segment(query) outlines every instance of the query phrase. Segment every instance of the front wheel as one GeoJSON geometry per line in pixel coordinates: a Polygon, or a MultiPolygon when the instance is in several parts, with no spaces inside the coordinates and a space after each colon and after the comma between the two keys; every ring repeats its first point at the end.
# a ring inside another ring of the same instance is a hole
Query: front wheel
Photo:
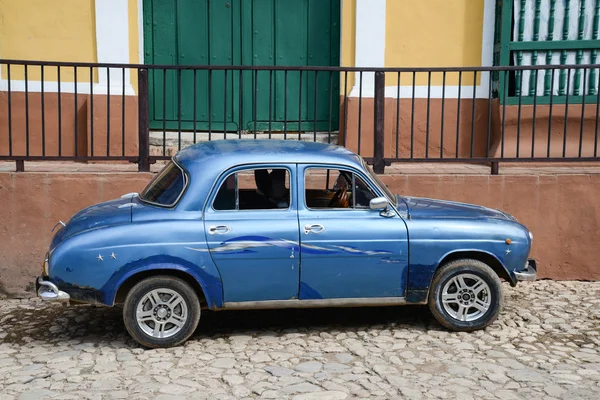
{"type": "Polygon", "coordinates": [[[177,346],[187,340],[194,332],[198,325],[201,311],[198,297],[193,288],[181,279],[169,276],[157,276],[145,279],[138,283],[129,291],[124,304],[123,315],[125,325],[129,333],[136,341],[144,346],[152,348],[177,346]]]}
{"type": "Polygon", "coordinates": [[[486,264],[478,260],[466,259],[461,259],[447,263],[438,270],[433,279],[429,294],[428,304],[433,315],[440,324],[449,329],[457,331],[472,331],[485,328],[496,320],[501,310],[503,303],[503,293],[500,280],[495,272],[486,264]]]}

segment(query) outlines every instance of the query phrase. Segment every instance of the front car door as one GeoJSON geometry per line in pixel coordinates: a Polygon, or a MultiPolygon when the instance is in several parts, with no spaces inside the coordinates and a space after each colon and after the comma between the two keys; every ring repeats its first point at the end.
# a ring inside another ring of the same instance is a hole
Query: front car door
{"type": "Polygon", "coordinates": [[[403,219],[394,212],[387,216],[369,208],[369,200],[383,195],[363,172],[346,167],[317,165],[298,165],[298,211],[300,226],[301,260],[300,300],[325,299],[394,297],[405,297],[408,267],[408,242],[406,226],[403,219]]]}
{"type": "Polygon", "coordinates": [[[298,299],[299,259],[298,249],[299,231],[296,206],[297,202],[297,191],[292,184],[296,167],[294,163],[290,165],[270,165],[246,167],[231,170],[221,176],[217,182],[205,210],[204,217],[206,236],[210,254],[221,275],[225,303],[256,301],[298,299]]]}

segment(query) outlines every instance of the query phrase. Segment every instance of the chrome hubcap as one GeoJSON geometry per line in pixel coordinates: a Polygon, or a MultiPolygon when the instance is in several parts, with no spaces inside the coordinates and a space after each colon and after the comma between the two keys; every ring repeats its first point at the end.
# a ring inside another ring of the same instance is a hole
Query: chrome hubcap
{"type": "Polygon", "coordinates": [[[448,281],[444,286],[442,292],[442,304],[445,311],[453,318],[460,321],[474,321],[480,318],[489,310],[491,303],[491,292],[487,283],[475,274],[459,274],[448,281]]]}
{"type": "Polygon", "coordinates": [[[157,338],[167,338],[176,334],[183,328],[188,317],[188,312],[187,305],[182,296],[174,290],[163,288],[153,290],[147,293],[137,305],[136,314],[136,319],[139,327],[148,335],[157,338]]]}

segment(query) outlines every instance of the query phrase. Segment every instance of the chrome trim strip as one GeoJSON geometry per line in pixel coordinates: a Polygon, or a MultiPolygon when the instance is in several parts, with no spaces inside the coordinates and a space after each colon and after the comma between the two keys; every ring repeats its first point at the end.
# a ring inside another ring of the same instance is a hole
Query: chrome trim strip
{"type": "Polygon", "coordinates": [[[135,203],[133,203],[129,202],[131,203],[126,203],[119,206],[117,208],[121,209],[123,208],[132,207],[136,207],[139,205],[135,203]]]}
{"type": "Polygon", "coordinates": [[[51,232],[55,232],[54,231],[58,225],[62,225],[62,227],[66,227],[66,224],[61,220],[59,220],[57,224],[52,228],[51,232]]]}
{"type": "Polygon", "coordinates": [[[275,300],[259,301],[237,302],[227,302],[223,303],[223,310],[230,310],[267,309],[307,308],[347,307],[382,306],[395,306],[409,304],[404,297],[384,297],[380,298],[346,298],[324,299],[298,300],[275,300]]]}
{"type": "Polygon", "coordinates": [[[119,197],[122,198],[133,197],[137,197],[139,194],[136,192],[132,192],[130,193],[124,194],[121,196],[119,197]]]}
{"type": "Polygon", "coordinates": [[[40,286],[37,292],[38,297],[45,301],[68,302],[70,299],[70,295],[67,293],[59,290],[57,286],[53,282],[43,280],[43,277],[39,276],[37,282],[40,286]]]}

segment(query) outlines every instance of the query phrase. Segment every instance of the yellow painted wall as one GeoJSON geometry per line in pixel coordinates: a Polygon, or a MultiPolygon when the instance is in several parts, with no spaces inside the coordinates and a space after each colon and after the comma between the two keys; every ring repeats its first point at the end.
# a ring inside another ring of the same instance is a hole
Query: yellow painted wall
{"type": "MultiPolygon", "coordinates": [[[[389,67],[474,66],[481,64],[481,50],[484,0],[386,0],[386,42],[385,65],[389,67]]],[[[0,58],[16,59],[97,62],[96,51],[94,2],[103,0],[0,0],[0,58]]],[[[355,58],[356,16],[356,0],[340,0],[342,4],[341,27],[341,66],[353,66],[355,58]]],[[[139,52],[138,0],[128,0],[129,25],[130,63],[140,63],[139,52]]],[[[24,79],[23,67],[12,67],[10,76],[14,79],[24,79]]],[[[73,69],[61,68],[62,81],[73,81],[73,69]]],[[[45,80],[56,80],[56,68],[47,67],[45,71],[45,80]]],[[[40,68],[29,67],[29,79],[40,80],[40,68]]],[[[89,71],[78,71],[78,82],[89,82],[89,71]]],[[[447,74],[446,84],[458,84],[458,74],[447,74]]],[[[397,85],[397,74],[387,74],[387,85],[397,85]]],[[[432,74],[431,85],[442,84],[442,74],[432,74]]],[[[417,85],[427,85],[427,74],[418,74],[417,85]]],[[[401,85],[412,85],[412,77],[406,74],[402,76],[401,85]]],[[[348,93],[354,84],[354,74],[348,74],[348,93]]],[[[463,82],[472,82],[473,74],[463,74],[463,82]]],[[[132,70],[131,83],[137,87],[137,74],[132,70]]],[[[344,73],[340,77],[340,91],[344,94],[344,73]]],[[[2,70],[2,78],[6,79],[7,74],[5,66],[2,70]]]]}
{"type": "MultiPolygon", "coordinates": [[[[137,0],[128,0],[128,14],[129,36],[129,48],[130,52],[129,59],[129,63],[136,64],[140,62],[139,53],[139,33],[138,4],[137,0]]],[[[135,91],[137,92],[137,69],[130,70],[130,81],[135,91]]]]}
{"type": "MultiPolygon", "coordinates": [[[[341,66],[345,66],[350,67],[355,65],[356,12],[356,0],[342,0],[341,19],[341,66]]],[[[342,72],[340,75],[340,92],[342,95],[350,93],[351,90],[354,83],[354,74],[349,72],[348,77],[347,87],[344,91],[345,80],[345,76],[342,72]]]]}
{"type": "MultiPolygon", "coordinates": [[[[484,0],[387,0],[386,5],[386,42],[385,67],[414,67],[477,66],[481,65],[484,0]]],[[[447,84],[457,84],[459,77],[455,74],[447,76],[447,84]]],[[[426,74],[417,77],[417,85],[426,85],[428,79],[426,74]]],[[[441,73],[432,77],[432,84],[439,85],[443,82],[441,73]]],[[[403,75],[401,85],[412,84],[412,77],[403,75]]],[[[397,76],[387,76],[387,84],[397,85],[397,76]]],[[[463,74],[463,82],[473,82],[473,74],[463,74]]]]}
{"type": "MultiPolygon", "coordinates": [[[[0,0],[0,58],[33,60],[95,62],[96,58],[95,31],[94,26],[94,0],[0,0]]],[[[11,79],[24,79],[24,72],[22,67],[11,67],[11,79]]],[[[61,68],[61,81],[73,81],[73,69],[61,68]]],[[[56,68],[47,67],[45,71],[45,79],[56,80],[56,68]]],[[[32,67],[28,70],[30,79],[39,80],[41,69],[32,67]]],[[[78,81],[89,82],[89,73],[78,72],[78,81]]],[[[2,78],[6,78],[6,67],[2,71],[2,78]]]]}

